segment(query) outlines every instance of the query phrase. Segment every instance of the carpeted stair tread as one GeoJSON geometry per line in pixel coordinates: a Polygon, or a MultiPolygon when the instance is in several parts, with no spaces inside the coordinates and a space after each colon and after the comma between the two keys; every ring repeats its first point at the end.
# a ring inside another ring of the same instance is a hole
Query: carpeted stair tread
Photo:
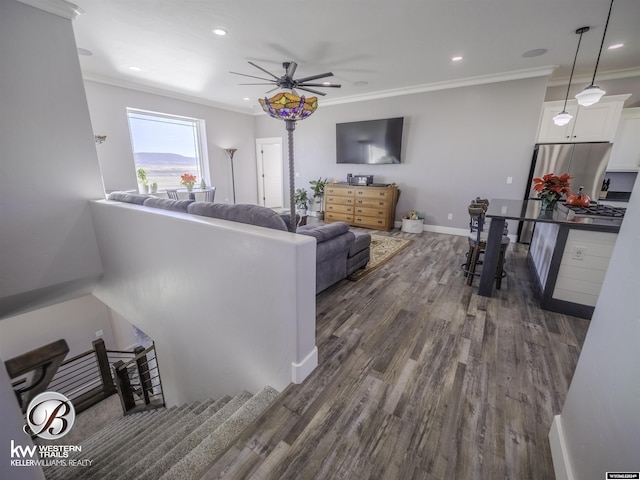
{"type": "Polygon", "coordinates": [[[166,432],[171,430],[178,422],[182,422],[184,418],[196,409],[202,407],[198,401],[193,404],[175,409],[169,409],[170,414],[166,416],[160,421],[155,422],[142,430],[141,434],[132,439],[133,446],[127,442],[118,442],[108,454],[94,461],[89,472],[89,475],[83,478],[101,478],[100,475],[118,468],[131,456],[131,451],[135,451],[138,456],[141,448],[147,445],[160,436],[164,436],[166,432]]]}
{"type": "Polygon", "coordinates": [[[172,480],[176,479],[185,480],[196,479],[200,477],[215,458],[225,450],[240,434],[244,429],[258,418],[262,412],[268,408],[278,395],[277,391],[270,387],[265,387],[245,403],[213,432],[203,439],[169,470],[162,476],[160,480],[172,480]]]}
{"type": "Polygon", "coordinates": [[[198,425],[194,425],[190,433],[183,438],[172,447],[166,454],[161,456],[153,455],[153,459],[147,462],[148,468],[137,477],[137,480],[156,480],[160,477],[175,464],[181,460],[186,454],[194,448],[205,438],[219,427],[226,420],[251,398],[251,394],[245,391],[237,395],[232,399],[221,409],[202,423],[198,425]]]}
{"type": "Polygon", "coordinates": [[[224,402],[217,402],[213,400],[208,400],[200,404],[169,420],[152,431],[146,432],[144,437],[137,439],[135,447],[128,445],[123,445],[120,450],[120,454],[93,474],[88,478],[101,478],[100,475],[109,472],[108,478],[114,478],[115,476],[112,472],[116,471],[125,472],[142,457],[150,453],[169,436],[183,425],[199,415],[204,411],[212,407],[215,409],[223,408],[224,402]],[[130,455],[130,451],[135,449],[136,455],[130,455]]]}
{"type": "Polygon", "coordinates": [[[163,457],[177,444],[186,436],[195,430],[211,416],[216,413],[225,406],[232,399],[227,396],[217,401],[211,406],[198,415],[193,415],[190,420],[185,420],[183,424],[175,430],[168,433],[166,437],[162,438],[162,442],[144,456],[136,456],[136,461],[128,465],[128,469],[124,468],[120,470],[121,474],[114,474],[111,478],[125,479],[128,480],[136,478],[141,475],[154,466],[158,459],[163,457]]]}
{"type": "MultiPolygon", "coordinates": [[[[96,433],[81,443],[83,458],[94,458],[105,445],[109,445],[126,434],[127,431],[135,430],[138,426],[146,424],[162,412],[154,411],[150,411],[124,417],[116,422],[112,425],[96,433]]],[[[44,469],[47,479],[54,480],[61,479],[66,480],[70,480],[74,478],[81,478],[81,469],[74,469],[72,470],[67,467],[49,467],[44,469]]],[[[164,411],[167,409],[158,409],[164,411]]]]}

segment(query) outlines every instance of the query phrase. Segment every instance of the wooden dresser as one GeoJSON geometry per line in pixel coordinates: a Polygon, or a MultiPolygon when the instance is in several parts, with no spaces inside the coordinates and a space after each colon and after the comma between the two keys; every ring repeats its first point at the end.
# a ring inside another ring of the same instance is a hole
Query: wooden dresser
{"type": "Polygon", "coordinates": [[[398,186],[361,186],[332,184],[325,187],[325,222],[342,221],[357,226],[382,230],[391,230],[394,226],[395,210],[399,194],[398,186]]]}

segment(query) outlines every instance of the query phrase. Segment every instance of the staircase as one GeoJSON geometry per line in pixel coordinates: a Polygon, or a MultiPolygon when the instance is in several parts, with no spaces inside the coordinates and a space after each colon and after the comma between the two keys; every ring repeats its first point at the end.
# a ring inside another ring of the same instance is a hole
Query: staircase
{"type": "Polygon", "coordinates": [[[235,438],[265,410],[277,396],[278,392],[269,386],[254,395],[244,391],[233,398],[227,396],[215,401],[211,400],[179,407],[163,408],[129,415],[106,427],[81,443],[82,452],[70,452],[65,466],[44,467],[46,480],[96,479],[149,480],[199,479],[212,462],[231,445],[235,438]],[[68,466],[72,460],[91,459],[91,466],[68,466]]]}

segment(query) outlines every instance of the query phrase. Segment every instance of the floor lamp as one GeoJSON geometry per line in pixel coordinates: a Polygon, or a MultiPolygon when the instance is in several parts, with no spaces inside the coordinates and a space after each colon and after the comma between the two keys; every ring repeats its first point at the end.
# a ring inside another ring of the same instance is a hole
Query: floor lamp
{"type": "Polygon", "coordinates": [[[232,184],[233,201],[234,205],[236,203],[235,188],[234,169],[233,160],[234,155],[237,150],[238,149],[232,148],[228,148],[230,149],[226,149],[226,151],[229,156],[231,164],[232,184]]]}
{"type": "Polygon", "coordinates": [[[296,219],[294,195],[295,188],[294,169],[294,159],[293,132],[295,128],[296,121],[305,119],[316,111],[318,105],[316,97],[305,98],[304,96],[300,97],[292,93],[288,93],[281,92],[270,98],[258,99],[264,111],[268,113],[271,117],[285,121],[288,138],[289,174],[290,214],[290,231],[296,233],[296,219]]]}

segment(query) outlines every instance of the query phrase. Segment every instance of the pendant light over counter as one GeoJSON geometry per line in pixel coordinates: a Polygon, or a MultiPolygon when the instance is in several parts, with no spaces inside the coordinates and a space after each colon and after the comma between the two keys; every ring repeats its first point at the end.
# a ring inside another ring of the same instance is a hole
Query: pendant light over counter
{"type": "Polygon", "coordinates": [[[577,29],[575,33],[580,35],[573,63],[566,95],[563,110],[558,114],[553,117],[554,124],[558,126],[563,126],[569,123],[573,116],[569,114],[566,110],[567,101],[572,79],[574,72],[577,57],[583,33],[588,32],[590,27],[586,26],[577,29]]]}
{"type": "Polygon", "coordinates": [[[584,106],[589,106],[597,103],[606,92],[595,85],[595,79],[598,66],[603,47],[606,34],[610,18],[614,0],[611,0],[611,2],[607,18],[604,30],[601,44],[597,59],[591,84],[575,96],[579,105],[584,106]]]}

